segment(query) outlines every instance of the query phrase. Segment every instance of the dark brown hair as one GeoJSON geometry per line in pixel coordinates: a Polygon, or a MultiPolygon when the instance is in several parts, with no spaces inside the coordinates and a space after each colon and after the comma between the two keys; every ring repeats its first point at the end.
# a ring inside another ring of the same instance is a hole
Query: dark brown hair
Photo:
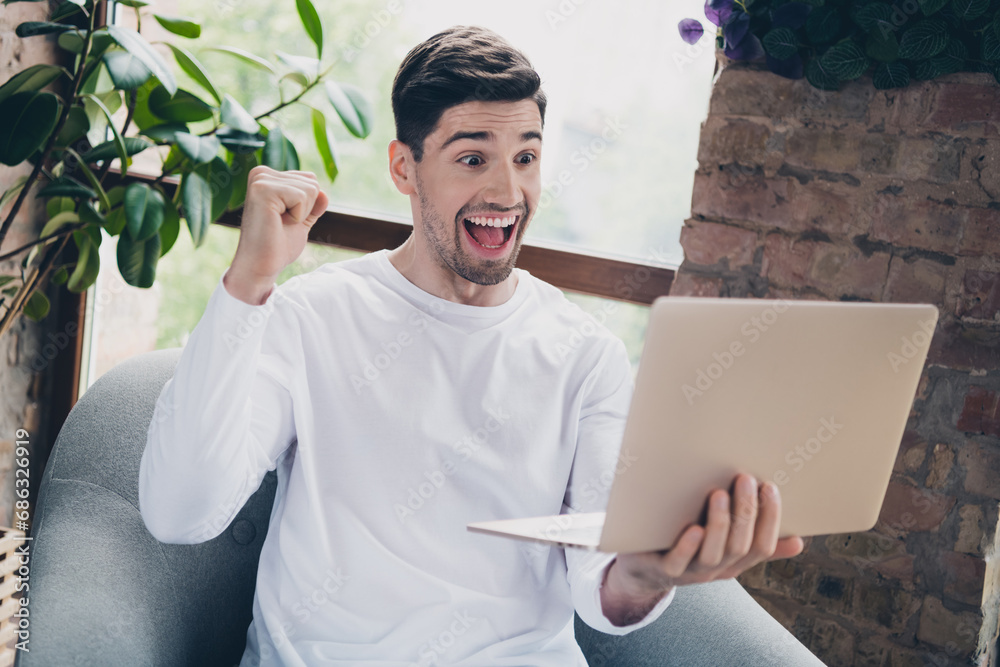
{"type": "Polygon", "coordinates": [[[424,139],[434,131],[441,116],[448,108],[471,101],[500,102],[513,102],[529,99],[536,101],[544,124],[546,101],[539,76],[526,57],[494,32],[480,27],[455,26],[437,34],[412,49],[402,62],[395,78],[392,91],[392,104],[398,140],[409,146],[416,160],[422,160],[424,139]]]}

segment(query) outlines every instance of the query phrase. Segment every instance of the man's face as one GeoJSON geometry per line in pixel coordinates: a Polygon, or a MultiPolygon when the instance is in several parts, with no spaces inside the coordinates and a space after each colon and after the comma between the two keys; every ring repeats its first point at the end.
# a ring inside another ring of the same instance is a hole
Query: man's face
{"type": "Polygon", "coordinates": [[[516,102],[469,102],[450,108],[444,112],[434,132],[425,139],[422,161],[414,163],[416,196],[419,201],[419,211],[414,211],[417,234],[422,234],[434,261],[470,282],[481,285],[495,285],[504,281],[513,269],[524,233],[533,214],[541,192],[540,166],[542,121],[537,103],[530,99],[516,102]]]}

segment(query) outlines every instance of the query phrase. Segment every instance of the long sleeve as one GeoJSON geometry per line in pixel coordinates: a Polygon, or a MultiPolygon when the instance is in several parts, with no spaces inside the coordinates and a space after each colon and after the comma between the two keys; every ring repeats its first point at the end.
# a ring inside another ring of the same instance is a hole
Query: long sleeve
{"type": "MultiPolygon", "coordinates": [[[[588,379],[580,415],[577,450],[564,503],[564,512],[572,513],[605,511],[613,478],[634,463],[627,451],[619,452],[633,387],[630,363],[623,343],[617,339],[608,349],[588,379]]],[[[575,609],[583,621],[596,630],[613,635],[624,635],[648,625],[657,619],[673,599],[674,589],[664,596],[644,618],[633,624],[615,627],[604,614],[600,598],[600,590],[605,574],[617,554],[567,548],[565,552],[572,597],[575,609]]]]}
{"type": "MultiPolygon", "coordinates": [[[[141,460],[138,485],[140,512],[150,533],[164,543],[194,544],[212,539],[223,531],[258,487],[267,470],[273,470],[295,437],[291,398],[287,389],[287,365],[281,354],[261,352],[266,332],[276,307],[286,303],[277,287],[262,306],[249,305],[228,294],[220,278],[201,319],[187,340],[172,378],[165,384],[157,401],[141,460]]],[[[278,324],[285,346],[295,345],[286,335],[291,324],[284,317],[278,324]]]]}

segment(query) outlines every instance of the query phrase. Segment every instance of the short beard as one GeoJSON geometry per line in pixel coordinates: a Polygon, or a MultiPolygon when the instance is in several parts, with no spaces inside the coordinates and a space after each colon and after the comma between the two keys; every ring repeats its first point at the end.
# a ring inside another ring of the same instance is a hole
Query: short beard
{"type": "Polygon", "coordinates": [[[508,257],[495,260],[473,260],[462,250],[461,237],[464,231],[465,208],[458,212],[455,222],[454,244],[451,248],[438,232],[444,231],[445,221],[423,194],[424,190],[418,176],[416,180],[423,231],[439,261],[439,265],[448,269],[465,280],[478,285],[489,286],[500,284],[508,278],[515,266],[529,215],[528,208],[524,206],[510,253],[508,257]]]}

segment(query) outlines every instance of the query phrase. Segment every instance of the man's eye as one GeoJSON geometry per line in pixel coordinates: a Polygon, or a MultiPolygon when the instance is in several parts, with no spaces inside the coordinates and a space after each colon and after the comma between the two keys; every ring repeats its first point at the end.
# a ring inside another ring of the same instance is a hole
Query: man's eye
{"type": "Polygon", "coordinates": [[[532,154],[525,154],[519,157],[519,162],[526,165],[530,164],[536,160],[536,156],[532,154]]]}
{"type": "Polygon", "coordinates": [[[484,163],[480,156],[474,155],[471,155],[463,157],[458,160],[470,166],[479,166],[484,163]]]}

